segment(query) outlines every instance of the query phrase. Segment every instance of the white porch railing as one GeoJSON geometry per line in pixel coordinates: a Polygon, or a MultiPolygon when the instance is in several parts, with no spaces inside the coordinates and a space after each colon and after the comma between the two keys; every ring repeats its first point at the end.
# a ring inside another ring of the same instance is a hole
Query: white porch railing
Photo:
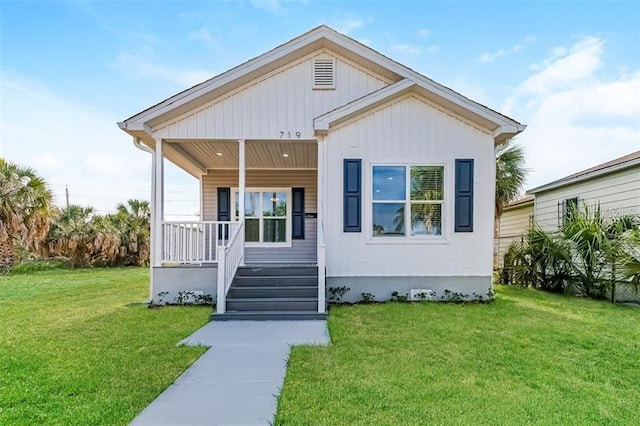
{"type": "Polygon", "coordinates": [[[318,283],[318,313],[326,313],[325,289],[326,283],[326,247],[324,239],[324,227],[321,221],[318,231],[317,248],[318,283]]]}
{"type": "Polygon", "coordinates": [[[217,263],[217,248],[225,245],[229,239],[239,227],[238,222],[220,221],[193,221],[189,222],[181,221],[164,221],[162,225],[162,262],[183,263],[217,263]]]}
{"type": "Polygon", "coordinates": [[[223,314],[226,310],[226,295],[233,280],[239,266],[242,262],[244,254],[244,221],[241,221],[237,227],[233,231],[226,245],[217,247],[217,256],[218,264],[216,313],[223,314]]]}

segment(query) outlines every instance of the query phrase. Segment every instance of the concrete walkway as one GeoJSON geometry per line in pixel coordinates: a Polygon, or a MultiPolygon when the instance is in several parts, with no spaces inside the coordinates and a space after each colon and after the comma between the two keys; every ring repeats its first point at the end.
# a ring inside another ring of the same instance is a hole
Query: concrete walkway
{"type": "Polygon", "coordinates": [[[273,421],[277,406],[277,399],[283,383],[291,345],[329,345],[329,338],[326,321],[313,321],[218,321],[209,323],[180,343],[190,345],[203,345],[211,348],[134,419],[131,425],[269,425],[273,421]]]}

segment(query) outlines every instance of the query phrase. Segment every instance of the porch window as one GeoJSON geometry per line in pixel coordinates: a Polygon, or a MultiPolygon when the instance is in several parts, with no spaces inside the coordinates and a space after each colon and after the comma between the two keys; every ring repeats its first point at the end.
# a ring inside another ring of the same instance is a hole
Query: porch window
{"type": "MultiPolygon", "coordinates": [[[[287,245],[291,241],[290,232],[290,195],[289,190],[281,189],[259,189],[261,190],[248,189],[245,193],[245,241],[248,243],[271,245],[287,245]]],[[[239,216],[239,193],[236,189],[234,193],[234,205],[235,203],[234,216],[236,220],[239,216]]]]}
{"type": "Polygon", "coordinates": [[[372,166],[372,231],[374,237],[422,237],[441,236],[443,224],[444,186],[444,166],[436,165],[417,165],[413,166],[398,165],[372,166]]]}

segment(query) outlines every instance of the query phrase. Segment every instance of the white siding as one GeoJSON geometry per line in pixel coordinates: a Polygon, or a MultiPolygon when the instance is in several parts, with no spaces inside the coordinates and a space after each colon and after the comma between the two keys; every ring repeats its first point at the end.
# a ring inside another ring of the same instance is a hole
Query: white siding
{"type": "Polygon", "coordinates": [[[324,212],[329,276],[492,276],[494,174],[494,142],[492,136],[436,108],[417,96],[407,95],[330,131],[324,142],[327,146],[328,187],[324,212]],[[444,239],[428,243],[412,240],[400,244],[372,238],[371,211],[371,164],[445,164],[445,202],[443,214],[444,239]],[[474,233],[454,233],[454,165],[457,158],[475,158],[474,199],[474,233]],[[342,232],[343,210],[343,162],[344,158],[361,158],[363,162],[363,212],[362,233],[346,233],[342,232]]]}
{"type": "Polygon", "coordinates": [[[599,204],[604,214],[609,218],[631,213],[640,214],[640,167],[635,167],[559,188],[535,194],[535,219],[537,224],[547,231],[554,231],[558,229],[559,221],[559,211],[558,204],[567,198],[578,197],[581,206],[584,201],[589,205],[599,204]]]}
{"type": "Polygon", "coordinates": [[[513,241],[520,238],[526,234],[532,219],[533,213],[533,203],[529,203],[521,206],[504,211],[499,223],[498,237],[495,243],[496,257],[497,267],[503,267],[504,255],[513,241]]]}
{"type": "MultiPolygon", "coordinates": [[[[317,213],[317,176],[315,170],[246,170],[246,186],[251,188],[288,187],[305,187],[305,213],[317,213]]],[[[271,247],[267,248],[249,247],[245,248],[245,261],[249,263],[270,262],[316,262],[317,242],[317,219],[306,218],[305,223],[305,240],[292,240],[292,246],[284,248],[271,247]]],[[[217,187],[223,187],[238,188],[238,170],[210,170],[202,179],[203,220],[217,220],[217,187]]]]}
{"type": "Polygon", "coordinates": [[[330,56],[326,53],[317,52],[269,74],[263,79],[253,81],[229,94],[158,127],[153,129],[153,135],[160,138],[251,139],[279,139],[283,137],[280,132],[285,132],[284,138],[296,139],[296,132],[300,132],[300,139],[315,139],[313,127],[313,119],[318,116],[386,86],[389,82],[381,77],[356,66],[347,60],[336,55],[330,56]],[[313,72],[312,61],[315,57],[336,57],[336,85],[334,90],[313,90],[313,72]]]}

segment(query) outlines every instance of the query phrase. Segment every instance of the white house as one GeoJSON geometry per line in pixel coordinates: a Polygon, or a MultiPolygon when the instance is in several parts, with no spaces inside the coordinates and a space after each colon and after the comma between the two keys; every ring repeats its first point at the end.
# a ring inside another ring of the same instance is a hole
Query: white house
{"type": "Polygon", "coordinates": [[[569,205],[574,204],[599,205],[605,217],[613,218],[630,214],[640,214],[640,150],[576,173],[530,190],[526,192],[535,197],[534,208],[535,222],[546,231],[556,231],[561,227],[563,219],[567,214],[569,205]]]}
{"type": "Polygon", "coordinates": [[[453,91],[326,26],[320,26],[262,55],[161,102],[118,124],[133,137],[135,146],[153,154],[153,236],[151,297],[157,302],[173,301],[183,291],[212,295],[217,304],[215,319],[242,318],[306,318],[325,315],[326,295],[334,294],[337,287],[349,287],[343,300],[357,301],[365,291],[384,301],[396,290],[402,295],[418,288],[438,298],[445,291],[484,296],[491,290],[495,152],[526,126],[453,91]],[[201,181],[201,222],[163,221],[163,162],[165,158],[201,181]]]}

